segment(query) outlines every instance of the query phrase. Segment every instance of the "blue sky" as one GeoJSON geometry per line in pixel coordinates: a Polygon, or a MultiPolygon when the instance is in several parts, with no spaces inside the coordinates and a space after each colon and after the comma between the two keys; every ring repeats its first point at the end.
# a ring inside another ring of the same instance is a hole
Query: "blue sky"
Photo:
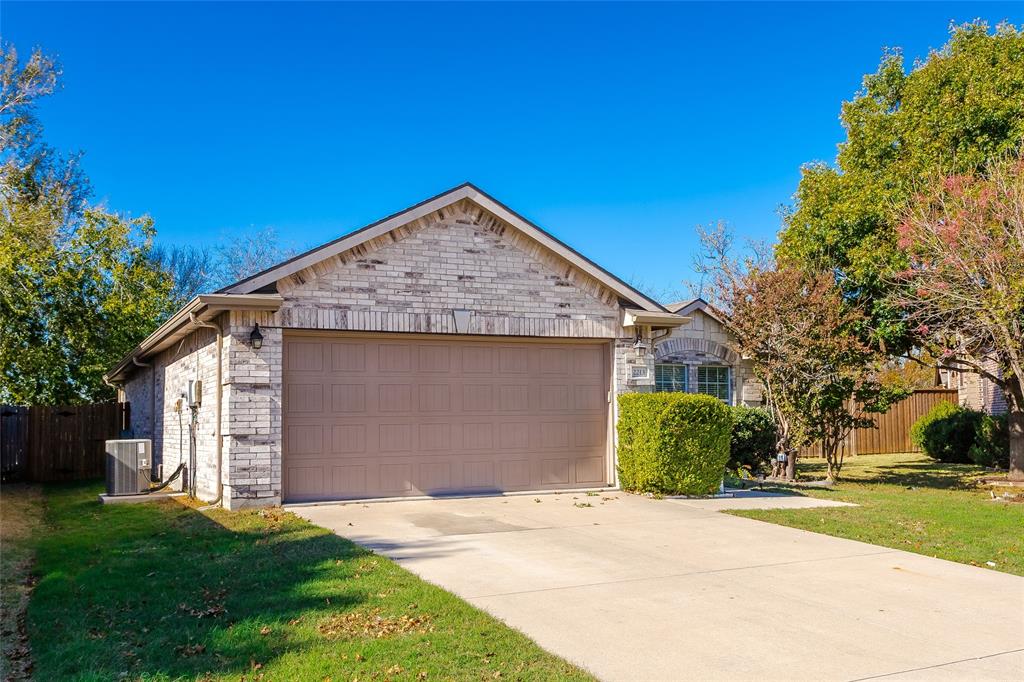
{"type": "Polygon", "coordinates": [[[271,224],[295,247],[314,246],[468,179],[610,270],[660,293],[690,277],[695,225],[724,219],[741,235],[771,240],[779,228],[778,206],[790,201],[803,162],[833,159],[841,134],[839,104],[857,91],[863,74],[875,70],[884,46],[900,46],[910,60],[944,44],[950,20],[1024,21],[1022,5],[969,3],[769,4],[390,4],[20,3],[7,0],[0,4],[0,32],[23,52],[37,45],[59,56],[65,69],[64,89],[39,107],[49,142],[65,150],[81,149],[97,198],[118,210],[154,216],[162,243],[215,243],[224,236],[271,224]]]}

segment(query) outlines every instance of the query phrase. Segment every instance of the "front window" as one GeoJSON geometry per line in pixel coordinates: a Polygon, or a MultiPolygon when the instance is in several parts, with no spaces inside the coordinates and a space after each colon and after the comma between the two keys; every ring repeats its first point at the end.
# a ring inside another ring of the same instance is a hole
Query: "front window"
{"type": "Polygon", "coordinates": [[[655,391],[660,392],[687,392],[687,365],[660,364],[655,366],[655,391]]]}
{"type": "Polygon", "coordinates": [[[718,398],[727,404],[731,404],[731,392],[730,371],[728,367],[716,366],[698,366],[697,371],[697,392],[714,396],[718,398]]]}

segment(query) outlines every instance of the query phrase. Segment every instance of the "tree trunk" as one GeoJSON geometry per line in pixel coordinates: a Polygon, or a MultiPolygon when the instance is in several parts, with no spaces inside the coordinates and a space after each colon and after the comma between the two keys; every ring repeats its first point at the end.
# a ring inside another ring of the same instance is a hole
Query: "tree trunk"
{"type": "Polygon", "coordinates": [[[1013,377],[1007,382],[1006,393],[1008,409],[1007,420],[1009,436],[1009,468],[1008,479],[1016,481],[1024,481],[1024,389],[1019,378],[1013,377]]]}
{"type": "Polygon", "coordinates": [[[787,459],[785,473],[786,471],[785,478],[789,481],[796,481],[796,473],[797,451],[796,449],[790,449],[787,453],[787,459]]]}

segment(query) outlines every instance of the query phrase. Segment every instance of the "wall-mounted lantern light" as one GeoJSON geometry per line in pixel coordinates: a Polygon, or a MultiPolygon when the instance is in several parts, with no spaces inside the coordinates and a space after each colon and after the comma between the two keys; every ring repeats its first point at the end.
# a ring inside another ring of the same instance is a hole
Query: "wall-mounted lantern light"
{"type": "Polygon", "coordinates": [[[254,350],[260,350],[262,346],[263,340],[263,336],[260,331],[258,323],[257,323],[251,333],[249,338],[251,346],[254,350]]]}
{"type": "Polygon", "coordinates": [[[643,339],[642,332],[638,330],[636,334],[635,341],[633,348],[638,357],[644,357],[648,349],[648,343],[643,339]]]}

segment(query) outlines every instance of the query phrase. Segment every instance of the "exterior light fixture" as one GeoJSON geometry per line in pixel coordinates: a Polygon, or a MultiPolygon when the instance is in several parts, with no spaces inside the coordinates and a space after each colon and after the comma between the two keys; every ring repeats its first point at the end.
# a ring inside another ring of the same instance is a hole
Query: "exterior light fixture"
{"type": "Polygon", "coordinates": [[[639,330],[636,334],[635,342],[633,346],[634,351],[637,353],[638,357],[644,357],[648,349],[648,345],[642,336],[642,334],[639,330]]]}
{"type": "Polygon", "coordinates": [[[251,346],[254,350],[260,350],[263,343],[263,336],[260,331],[258,322],[250,334],[249,338],[251,346]]]}

